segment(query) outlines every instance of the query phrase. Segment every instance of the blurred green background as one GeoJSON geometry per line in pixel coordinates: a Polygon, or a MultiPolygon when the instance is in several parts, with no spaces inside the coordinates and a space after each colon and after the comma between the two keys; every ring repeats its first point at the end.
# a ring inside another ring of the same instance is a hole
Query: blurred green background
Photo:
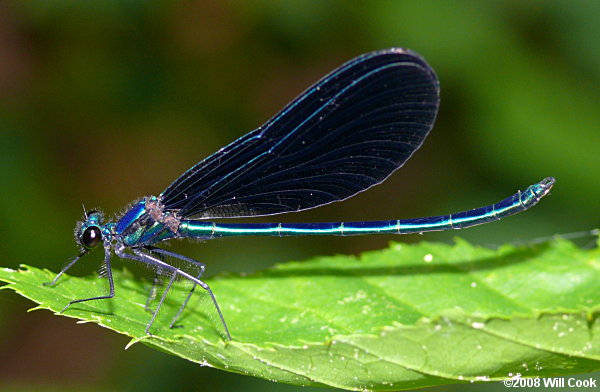
{"type": "MultiPolygon", "coordinates": [[[[265,121],[290,100],[330,70],[360,53],[393,46],[408,47],[422,54],[437,71],[443,97],[437,123],[425,144],[405,167],[381,185],[350,200],[300,214],[269,219],[287,221],[364,220],[406,218],[449,213],[493,203],[549,175],[558,178],[552,195],[526,214],[457,233],[476,244],[492,245],[593,228],[599,225],[600,165],[600,3],[587,1],[424,1],[191,1],[5,1],[0,3],[0,162],[1,188],[0,221],[2,266],[13,267],[25,263],[58,271],[77,251],[71,232],[82,214],[82,203],[114,215],[138,197],[160,193],[171,181],[196,162],[265,121]]],[[[80,325],[46,311],[26,313],[31,303],[8,291],[0,294],[0,389],[9,390],[224,390],[310,391],[202,367],[139,345],[123,351],[127,339],[93,325],[80,325]]],[[[328,254],[353,253],[384,247],[390,240],[417,241],[422,239],[451,242],[457,231],[405,237],[377,236],[345,238],[240,238],[198,243],[177,242],[169,248],[208,263],[208,275],[224,271],[254,271],[281,262],[328,254]]],[[[98,268],[98,258],[91,256],[72,272],[87,275],[98,268]]],[[[490,385],[460,385],[456,390],[489,390],[490,385]]]]}

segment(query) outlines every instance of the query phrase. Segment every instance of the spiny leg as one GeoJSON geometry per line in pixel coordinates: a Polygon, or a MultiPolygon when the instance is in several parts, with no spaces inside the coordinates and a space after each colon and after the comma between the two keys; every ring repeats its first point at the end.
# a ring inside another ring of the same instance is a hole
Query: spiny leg
{"type": "Polygon", "coordinates": [[[149,331],[152,325],[155,320],[158,313],[163,303],[166,298],[167,294],[175,280],[177,275],[177,270],[174,270],[170,280],[166,287],[156,308],[149,323],[148,323],[146,327],[145,332],[147,335],[151,335],[149,331]]]}
{"type": "MultiPolygon", "coordinates": [[[[228,340],[231,340],[231,336],[223,315],[221,310],[212,291],[208,285],[198,278],[195,278],[187,273],[160,260],[150,255],[144,253],[138,249],[132,249],[137,256],[151,258],[155,263],[155,265],[165,265],[177,271],[181,275],[192,281],[194,285],[185,302],[180,308],[171,325],[171,327],[189,300],[196,285],[200,285],[203,289],[207,291],[210,296],[217,311],[227,336],[228,340]]],[[[156,252],[164,254],[198,265],[200,268],[200,275],[204,270],[206,265],[191,258],[158,248],[152,247],[156,252]]]]}
{"type": "MultiPolygon", "coordinates": [[[[188,262],[195,265],[199,267],[199,272],[197,277],[198,281],[202,276],[205,270],[205,264],[189,257],[172,252],[156,247],[149,246],[145,248],[156,253],[162,254],[188,262]]],[[[180,307],[177,313],[171,322],[169,327],[173,328],[190,299],[193,294],[196,287],[197,283],[194,282],[192,287],[186,298],[180,307]]]]}
{"type": "Polygon", "coordinates": [[[218,313],[228,339],[231,340],[231,336],[224,318],[213,292],[207,284],[184,271],[170,265],[151,255],[145,253],[138,249],[131,249],[135,254],[126,253],[124,247],[115,248],[115,253],[120,257],[138,261],[145,263],[171,271],[175,271],[180,275],[190,280],[196,284],[199,285],[208,292],[218,313]]]}
{"type": "MultiPolygon", "coordinates": [[[[170,328],[174,328],[176,323],[180,316],[190,299],[194,292],[197,285],[194,281],[191,289],[183,303],[181,305],[178,311],[172,320],[169,326],[170,328]]],[[[198,279],[202,276],[202,272],[201,272],[197,275],[197,279],[198,279]]],[[[219,313],[220,315],[220,311],[219,309],[219,313]]],[[[221,314],[221,318],[223,318],[222,316],[221,314]]],[[[225,328],[227,329],[226,325],[225,328]]]]}
{"type": "Polygon", "coordinates": [[[148,297],[145,306],[145,310],[148,311],[151,303],[156,297],[157,291],[157,287],[161,285],[162,281],[162,279],[160,279],[160,274],[161,276],[162,269],[158,268],[153,278],[153,283],[148,297]]]}
{"type": "MultiPolygon", "coordinates": [[[[105,247],[105,258],[104,262],[106,267],[107,278],[109,282],[109,294],[104,296],[100,296],[72,301],[67,304],[59,313],[62,313],[68,309],[72,305],[78,303],[90,301],[94,300],[107,299],[113,298],[115,294],[114,283],[110,261],[110,256],[111,256],[109,247],[105,247]]],[[[63,270],[64,272],[70,265],[74,264],[74,261],[63,270]]],[[[57,276],[55,280],[59,277],[57,276]]]]}
{"type": "Polygon", "coordinates": [[[45,286],[50,286],[54,285],[63,274],[69,269],[82,257],[88,252],[84,251],[72,259],[55,277],[51,282],[46,282],[42,284],[45,286]]]}
{"type": "Polygon", "coordinates": [[[152,246],[146,246],[143,248],[151,252],[176,258],[180,260],[185,261],[196,266],[200,269],[200,273],[202,274],[206,268],[205,264],[194,259],[177,253],[173,252],[160,248],[152,246]]]}
{"type": "Polygon", "coordinates": [[[213,293],[209,286],[204,282],[198,279],[194,280],[196,284],[196,280],[200,286],[208,292],[210,296],[219,315],[221,321],[225,330],[228,340],[232,340],[231,337],[230,333],[226,324],[224,317],[213,293]]]}

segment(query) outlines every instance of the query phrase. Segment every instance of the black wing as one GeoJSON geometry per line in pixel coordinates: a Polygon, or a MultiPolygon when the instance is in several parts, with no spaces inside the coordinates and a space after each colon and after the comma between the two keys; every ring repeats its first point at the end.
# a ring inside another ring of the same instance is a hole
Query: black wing
{"type": "Polygon", "coordinates": [[[165,209],[178,211],[181,217],[210,218],[261,216],[303,210],[345,199],[381,182],[409,159],[413,152],[419,148],[433,125],[439,104],[439,86],[434,72],[421,57],[408,50],[392,48],[362,55],[342,65],[304,92],[264,125],[233,142],[191,168],[168,187],[161,196],[165,209]]]}

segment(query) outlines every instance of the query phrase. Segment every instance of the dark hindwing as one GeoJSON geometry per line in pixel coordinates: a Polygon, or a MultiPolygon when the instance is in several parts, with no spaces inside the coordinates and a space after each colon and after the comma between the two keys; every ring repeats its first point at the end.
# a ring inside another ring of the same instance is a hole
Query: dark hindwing
{"type": "Polygon", "coordinates": [[[166,210],[177,210],[182,218],[218,218],[260,216],[303,210],[345,199],[382,181],[403,164],[423,142],[433,125],[439,104],[439,89],[437,79],[433,71],[421,57],[405,49],[388,49],[359,56],[336,69],[303,93],[264,125],[233,142],[191,168],[168,187],[161,195],[166,210]]]}

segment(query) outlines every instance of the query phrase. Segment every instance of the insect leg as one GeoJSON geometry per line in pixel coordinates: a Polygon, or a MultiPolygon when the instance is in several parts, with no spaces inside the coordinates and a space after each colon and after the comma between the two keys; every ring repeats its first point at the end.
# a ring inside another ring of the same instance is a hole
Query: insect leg
{"type": "Polygon", "coordinates": [[[156,308],[149,323],[148,323],[146,327],[145,332],[147,335],[151,335],[149,331],[163,303],[166,298],[167,294],[175,280],[177,275],[177,271],[176,268],[173,272],[170,280],[166,287],[156,308]]]}
{"type": "MultiPolygon", "coordinates": [[[[156,247],[149,247],[151,246],[145,248],[156,253],[162,254],[188,262],[195,265],[200,269],[196,277],[199,279],[201,278],[205,270],[205,264],[189,257],[172,252],[156,247]]],[[[194,282],[192,287],[186,298],[180,307],[177,313],[174,317],[170,324],[170,328],[173,328],[190,299],[193,294],[197,284],[194,282]]]]}
{"type": "Polygon", "coordinates": [[[45,286],[50,286],[54,285],[63,274],[70,268],[83,256],[88,252],[84,251],[72,259],[55,277],[51,282],[46,282],[42,284],[45,286]]]}
{"type": "MultiPolygon", "coordinates": [[[[107,278],[109,282],[109,294],[104,296],[99,296],[85,299],[75,300],[68,303],[59,313],[62,313],[68,309],[72,305],[78,303],[85,302],[93,300],[108,299],[113,298],[115,294],[114,283],[110,261],[110,256],[111,256],[109,247],[105,247],[105,258],[104,262],[106,267],[107,278]]],[[[63,272],[75,262],[73,260],[61,273],[63,272]]],[[[55,280],[59,277],[57,276],[55,280]]]]}
{"type": "Polygon", "coordinates": [[[133,248],[132,250],[134,254],[124,252],[125,247],[115,248],[115,253],[120,257],[142,262],[170,271],[174,272],[175,276],[178,274],[186,278],[196,284],[199,285],[208,292],[218,313],[228,339],[231,340],[231,336],[219,306],[213,292],[207,284],[201,280],[180,269],[170,265],[163,261],[149,254],[147,254],[138,249],[133,248]]]}
{"type": "Polygon", "coordinates": [[[157,287],[161,285],[162,281],[160,277],[162,269],[158,268],[154,276],[152,286],[146,302],[145,307],[144,307],[146,311],[150,310],[150,305],[152,301],[156,298],[157,292],[157,287]]]}

